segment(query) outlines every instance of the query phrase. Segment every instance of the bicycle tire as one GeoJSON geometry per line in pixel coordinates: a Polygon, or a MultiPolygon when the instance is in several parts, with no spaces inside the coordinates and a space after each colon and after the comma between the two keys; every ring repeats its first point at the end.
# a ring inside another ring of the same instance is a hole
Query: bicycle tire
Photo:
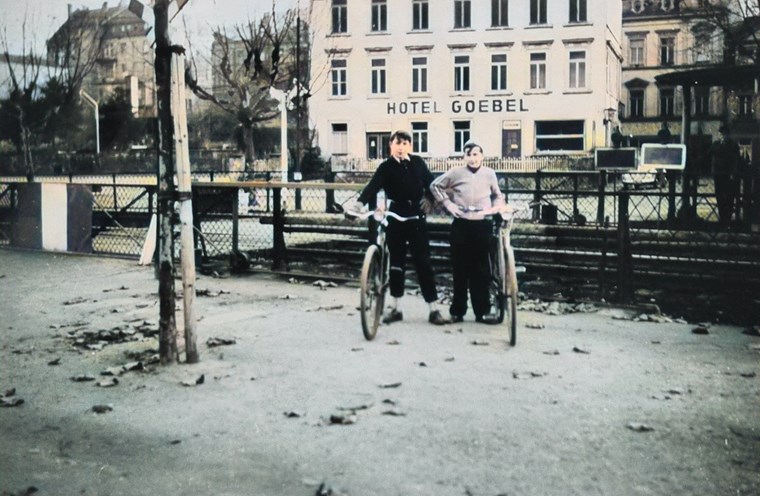
{"type": "Polygon", "coordinates": [[[369,341],[373,340],[376,335],[382,314],[385,292],[385,285],[383,281],[382,257],[379,248],[375,245],[370,245],[365,254],[360,279],[361,294],[360,299],[360,309],[362,329],[365,339],[369,341]]]}
{"type": "Polygon", "coordinates": [[[505,292],[508,305],[506,301],[504,306],[508,306],[508,315],[509,339],[510,346],[515,346],[517,338],[517,302],[518,294],[517,285],[516,268],[513,253],[509,250],[505,250],[506,266],[509,270],[505,275],[506,283],[505,292]]]}
{"type": "Polygon", "coordinates": [[[505,251],[503,245],[503,240],[499,238],[497,242],[496,250],[494,280],[495,291],[493,296],[495,300],[496,314],[497,323],[503,323],[505,315],[507,311],[507,297],[505,280],[506,274],[506,264],[505,251]]]}

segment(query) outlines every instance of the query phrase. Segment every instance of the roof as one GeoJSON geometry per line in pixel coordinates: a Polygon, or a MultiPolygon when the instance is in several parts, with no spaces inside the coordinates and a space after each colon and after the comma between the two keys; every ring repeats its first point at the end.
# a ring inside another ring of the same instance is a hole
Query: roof
{"type": "Polygon", "coordinates": [[[665,73],[655,76],[657,84],[688,86],[709,86],[730,87],[737,86],[751,82],[756,78],[760,77],[760,65],[756,64],[748,65],[734,65],[722,64],[693,69],[665,73]]]}

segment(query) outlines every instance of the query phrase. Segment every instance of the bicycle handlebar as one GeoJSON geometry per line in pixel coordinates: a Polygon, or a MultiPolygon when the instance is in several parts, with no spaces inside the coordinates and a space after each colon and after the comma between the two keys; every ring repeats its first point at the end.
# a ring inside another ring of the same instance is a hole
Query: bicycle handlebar
{"type": "Polygon", "coordinates": [[[417,220],[420,218],[418,216],[410,217],[403,217],[391,211],[387,210],[377,211],[357,212],[346,210],[344,213],[345,216],[360,219],[366,219],[370,217],[375,216],[376,220],[381,221],[385,220],[386,218],[391,217],[399,221],[403,222],[411,220],[417,220]],[[382,215],[382,218],[377,218],[376,214],[382,215]]]}

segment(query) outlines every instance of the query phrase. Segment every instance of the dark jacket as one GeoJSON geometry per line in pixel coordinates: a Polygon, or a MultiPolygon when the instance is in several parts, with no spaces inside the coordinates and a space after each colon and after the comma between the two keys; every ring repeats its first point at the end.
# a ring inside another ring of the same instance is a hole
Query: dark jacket
{"type": "Polygon", "coordinates": [[[387,199],[393,200],[389,210],[401,216],[409,217],[422,214],[421,201],[425,195],[430,199],[434,198],[430,191],[430,185],[434,177],[421,157],[409,154],[409,159],[399,163],[395,158],[390,157],[380,164],[372,178],[362,191],[358,199],[361,203],[366,204],[377,195],[380,190],[384,190],[387,199]]]}
{"type": "Polygon", "coordinates": [[[740,151],[739,146],[730,138],[716,141],[712,143],[710,150],[712,161],[712,171],[713,175],[731,175],[739,173],[740,151]]]}

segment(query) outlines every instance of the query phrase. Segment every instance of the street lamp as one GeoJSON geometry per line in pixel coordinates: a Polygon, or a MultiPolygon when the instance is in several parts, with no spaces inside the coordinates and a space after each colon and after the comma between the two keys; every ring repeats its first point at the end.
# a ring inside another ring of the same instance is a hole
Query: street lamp
{"type": "Polygon", "coordinates": [[[89,104],[94,107],[95,113],[95,119],[96,141],[96,155],[99,156],[100,150],[99,125],[99,105],[98,101],[93,98],[86,92],[82,89],[80,92],[80,96],[89,104]]]}
{"type": "Polygon", "coordinates": [[[614,118],[615,114],[618,111],[612,107],[604,109],[604,116],[603,123],[606,127],[614,118]]]}
{"type": "Polygon", "coordinates": [[[605,128],[605,146],[609,146],[609,135],[610,137],[609,128],[609,124],[613,121],[615,114],[617,110],[611,107],[604,109],[604,113],[603,124],[605,128]]]}

